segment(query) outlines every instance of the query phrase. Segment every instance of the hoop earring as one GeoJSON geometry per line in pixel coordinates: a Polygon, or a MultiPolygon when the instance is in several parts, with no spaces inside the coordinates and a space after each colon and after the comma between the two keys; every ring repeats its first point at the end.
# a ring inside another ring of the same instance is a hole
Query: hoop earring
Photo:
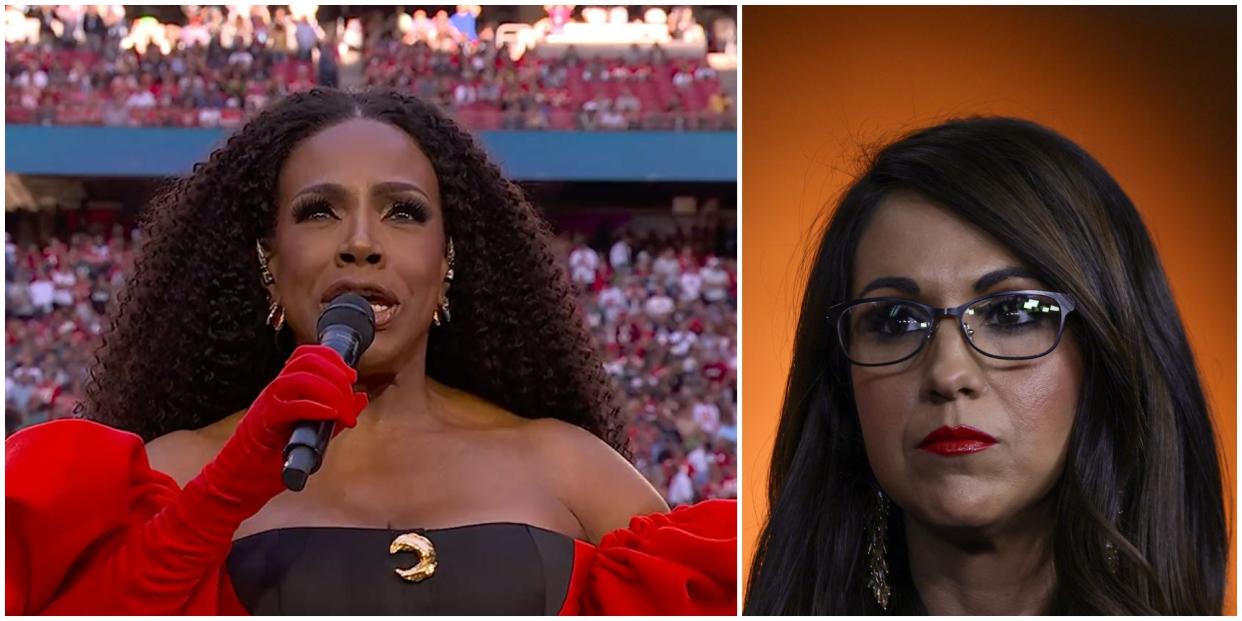
{"type": "Polygon", "coordinates": [[[283,307],[280,306],[278,302],[272,301],[266,323],[272,327],[278,334],[283,327],[285,322],[285,315],[283,307]]]}
{"type": "Polygon", "coordinates": [[[867,585],[875,600],[882,610],[887,611],[891,595],[891,586],[889,582],[887,555],[887,534],[890,503],[882,490],[876,489],[875,498],[868,515],[867,533],[868,537],[867,552],[869,571],[867,585]]]}

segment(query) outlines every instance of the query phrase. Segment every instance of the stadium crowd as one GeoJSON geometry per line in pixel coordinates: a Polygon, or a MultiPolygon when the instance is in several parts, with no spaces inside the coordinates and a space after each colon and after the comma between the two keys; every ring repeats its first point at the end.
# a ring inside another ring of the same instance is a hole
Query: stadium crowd
{"type": "MultiPolygon", "coordinates": [[[[672,59],[661,48],[633,46],[621,58],[581,58],[572,45],[560,57],[542,58],[530,52],[515,53],[497,40],[495,24],[479,22],[482,7],[461,5],[451,16],[447,11],[405,13],[400,6],[369,10],[364,17],[328,19],[321,25],[313,11],[291,7],[186,6],[180,23],[164,23],[151,16],[128,17],[124,5],[29,5],[23,10],[10,4],[6,8],[6,122],[24,124],[147,126],[234,127],[274,98],[317,85],[391,87],[437,102],[474,129],[571,129],[588,130],[732,128],[735,124],[733,100],[705,59],[672,59]]],[[[539,32],[554,32],[574,18],[565,6],[549,6],[539,32]]],[[[669,32],[682,37],[694,23],[690,9],[676,9],[667,15],[669,32]]]]}
{"type": "MultiPolygon", "coordinates": [[[[615,383],[630,430],[630,445],[636,466],[675,506],[711,497],[736,497],[737,386],[736,351],[736,262],[718,255],[707,242],[648,234],[640,237],[625,232],[596,250],[578,238],[560,237],[560,249],[589,327],[605,358],[605,367],[615,383]]],[[[139,234],[117,225],[109,235],[77,233],[43,245],[14,243],[6,232],[6,322],[5,393],[6,435],[24,426],[71,415],[82,396],[93,354],[106,325],[108,311],[131,270],[139,234]]]]}
{"type": "Polygon", "coordinates": [[[44,246],[30,244],[19,248],[6,231],[6,328],[5,391],[6,435],[23,426],[69,415],[82,395],[94,350],[105,327],[107,309],[132,267],[134,239],[125,237],[123,228],[115,227],[111,236],[75,234],[67,241],[55,240],[44,246]]]}
{"type": "Polygon", "coordinates": [[[603,354],[606,371],[613,377],[630,426],[630,442],[636,467],[675,505],[712,497],[736,496],[736,446],[737,438],[736,261],[718,254],[701,237],[693,241],[651,232],[638,238],[625,232],[597,251],[581,238],[562,240],[564,256],[589,327],[603,354]]]}

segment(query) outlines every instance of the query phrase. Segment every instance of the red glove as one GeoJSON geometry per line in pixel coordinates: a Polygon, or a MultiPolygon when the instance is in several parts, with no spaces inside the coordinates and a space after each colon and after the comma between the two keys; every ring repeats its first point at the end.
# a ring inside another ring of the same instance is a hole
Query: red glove
{"type": "Polygon", "coordinates": [[[296,349],[279,375],[268,385],[251,406],[232,436],[215,459],[205,467],[201,475],[186,485],[187,492],[200,478],[218,494],[250,509],[247,517],[258,511],[271,498],[285,490],[282,478],[284,448],[297,422],[335,420],[334,437],[344,429],[354,427],[359,414],[367,405],[366,393],[352,391],[357,372],[345,364],[340,355],[323,345],[303,345],[296,349]]]}
{"type": "Polygon", "coordinates": [[[151,615],[162,609],[169,615],[180,610],[196,584],[208,571],[218,571],[231,547],[232,537],[241,522],[253,515],[284,488],[281,477],[284,446],[298,421],[336,420],[336,432],[356,424],[357,417],[367,404],[366,394],[352,392],[357,373],[348,367],[337,353],[321,345],[300,345],[279,375],[259,395],[219,454],[175,498],[148,522],[132,530],[96,579],[109,581],[118,601],[101,604],[101,611],[142,610],[151,615]]]}

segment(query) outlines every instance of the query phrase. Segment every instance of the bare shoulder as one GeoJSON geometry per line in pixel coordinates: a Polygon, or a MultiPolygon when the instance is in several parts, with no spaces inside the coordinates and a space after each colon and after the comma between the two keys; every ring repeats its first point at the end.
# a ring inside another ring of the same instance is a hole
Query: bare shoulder
{"type": "Polygon", "coordinates": [[[587,430],[570,423],[554,418],[525,419],[521,429],[530,442],[548,459],[579,463],[583,458],[593,462],[600,461],[616,461],[630,465],[621,455],[605,442],[587,430]]]}
{"type": "Polygon", "coordinates": [[[146,444],[147,457],[151,467],[170,476],[182,487],[190,480],[197,475],[208,462],[215,457],[236,426],[244,412],[239,412],[200,429],[175,431],[156,438],[146,444]]]}
{"type": "Polygon", "coordinates": [[[631,518],[637,515],[668,511],[668,506],[658,492],[623,456],[602,440],[586,430],[558,419],[543,418],[531,420],[523,427],[523,431],[561,498],[575,515],[592,541],[597,543],[607,531],[628,527],[631,518]]]}

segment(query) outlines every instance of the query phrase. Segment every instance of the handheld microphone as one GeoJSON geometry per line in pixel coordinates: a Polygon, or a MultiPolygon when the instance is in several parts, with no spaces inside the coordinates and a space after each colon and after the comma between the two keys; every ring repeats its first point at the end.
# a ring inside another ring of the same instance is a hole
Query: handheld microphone
{"type": "MultiPolygon", "coordinates": [[[[317,324],[318,342],[336,351],[350,368],[355,368],[359,360],[374,338],[374,313],[369,303],[360,295],[353,293],[344,293],[333,299],[321,314],[317,324]]],[[[309,476],[319,469],[335,426],[334,421],[307,421],[297,424],[283,452],[285,460],[282,478],[287,489],[294,491],[303,490],[309,476]]]]}

